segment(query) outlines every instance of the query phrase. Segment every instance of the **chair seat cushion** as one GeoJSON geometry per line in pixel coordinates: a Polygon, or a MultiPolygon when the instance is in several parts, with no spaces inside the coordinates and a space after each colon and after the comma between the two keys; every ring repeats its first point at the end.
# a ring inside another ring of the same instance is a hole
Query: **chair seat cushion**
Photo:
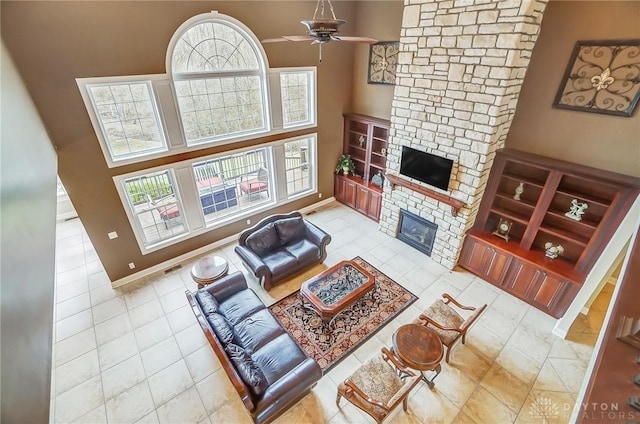
{"type": "Polygon", "coordinates": [[[386,403],[404,386],[404,381],[397,375],[396,370],[385,361],[382,357],[378,355],[370,359],[350,376],[351,381],[370,397],[379,401],[386,403]]]}
{"type": "Polygon", "coordinates": [[[271,272],[272,278],[276,279],[288,272],[292,267],[296,267],[298,264],[297,258],[284,249],[280,248],[263,257],[262,260],[271,272]]]}
{"type": "Polygon", "coordinates": [[[259,366],[269,383],[271,385],[298,365],[306,360],[306,356],[299,347],[286,332],[273,340],[252,354],[253,361],[259,366]]]}
{"type": "MultiPolygon", "coordinates": [[[[465,320],[462,317],[440,299],[438,299],[424,311],[424,315],[426,315],[439,324],[445,327],[450,327],[459,328],[465,320]]],[[[436,332],[444,344],[448,345],[454,341],[460,334],[460,333],[453,331],[446,331],[430,325],[429,328],[436,332]]]]}
{"type": "Polygon", "coordinates": [[[285,332],[281,326],[272,315],[269,310],[265,308],[246,318],[235,325],[234,330],[236,342],[250,354],[257,350],[285,332]]]}
{"type": "Polygon", "coordinates": [[[308,240],[304,239],[292,244],[284,247],[285,250],[297,259],[299,263],[304,263],[313,261],[318,259],[320,254],[319,248],[308,240]]]}
{"type": "Polygon", "coordinates": [[[238,292],[221,302],[217,311],[222,314],[233,327],[239,322],[258,311],[265,308],[265,306],[256,294],[251,289],[246,289],[238,292]]]}
{"type": "Polygon", "coordinates": [[[239,184],[241,190],[245,193],[251,194],[261,192],[266,190],[267,186],[267,182],[262,182],[257,179],[253,179],[244,181],[239,184]]]}

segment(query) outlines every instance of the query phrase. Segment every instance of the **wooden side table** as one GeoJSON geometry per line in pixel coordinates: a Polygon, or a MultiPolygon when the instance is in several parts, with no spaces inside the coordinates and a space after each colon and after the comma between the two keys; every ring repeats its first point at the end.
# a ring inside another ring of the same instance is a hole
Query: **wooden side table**
{"type": "Polygon", "coordinates": [[[206,256],[197,261],[195,265],[192,266],[191,273],[192,279],[198,284],[198,288],[200,289],[220,278],[228,274],[228,263],[223,257],[211,255],[210,256],[206,256]]]}
{"type": "Polygon", "coordinates": [[[422,376],[422,380],[426,382],[432,390],[434,386],[434,380],[441,371],[441,367],[440,363],[443,357],[444,351],[442,343],[437,334],[425,326],[418,324],[409,324],[401,326],[393,335],[392,340],[393,347],[392,350],[399,360],[408,367],[416,370],[420,372],[422,376]],[[435,374],[430,380],[423,374],[427,371],[434,371],[435,374]]]}

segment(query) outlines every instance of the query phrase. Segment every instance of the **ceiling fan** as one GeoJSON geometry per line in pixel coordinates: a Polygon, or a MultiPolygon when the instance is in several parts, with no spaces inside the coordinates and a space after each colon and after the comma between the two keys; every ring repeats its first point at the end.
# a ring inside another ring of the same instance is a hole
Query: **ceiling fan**
{"type": "Polygon", "coordinates": [[[311,41],[311,44],[319,44],[319,61],[322,62],[322,45],[332,41],[342,41],[369,44],[376,43],[378,40],[366,37],[342,36],[337,35],[339,26],[340,26],[348,21],[336,18],[333,7],[330,0],[326,0],[330,10],[332,19],[325,18],[325,0],[318,0],[316,6],[312,20],[304,20],[300,22],[307,27],[307,35],[300,36],[296,35],[290,36],[283,36],[276,38],[262,40],[262,43],[268,43],[290,41],[296,42],[305,41],[311,41]]]}

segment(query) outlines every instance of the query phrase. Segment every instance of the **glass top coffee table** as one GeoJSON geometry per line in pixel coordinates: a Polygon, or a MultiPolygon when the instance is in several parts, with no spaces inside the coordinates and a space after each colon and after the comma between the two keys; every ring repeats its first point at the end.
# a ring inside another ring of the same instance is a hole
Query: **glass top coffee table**
{"type": "Polygon", "coordinates": [[[300,290],[306,308],[311,309],[317,313],[324,321],[328,320],[330,326],[334,319],[375,287],[375,278],[372,274],[356,263],[348,260],[337,264],[315,277],[303,283],[300,290]]]}

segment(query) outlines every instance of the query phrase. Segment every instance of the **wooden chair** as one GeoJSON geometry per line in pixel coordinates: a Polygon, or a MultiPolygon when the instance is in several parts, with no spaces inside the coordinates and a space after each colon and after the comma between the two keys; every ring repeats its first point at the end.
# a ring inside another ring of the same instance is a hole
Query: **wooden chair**
{"type": "Polygon", "coordinates": [[[426,310],[418,317],[422,324],[430,328],[438,334],[443,344],[447,347],[447,351],[445,361],[449,363],[451,350],[456,343],[461,339],[464,345],[467,332],[488,306],[485,304],[477,308],[462,305],[447,293],[442,294],[444,300],[438,299],[426,310]],[[453,305],[462,310],[473,311],[471,315],[466,319],[456,312],[451,305],[453,305]]]}
{"type": "Polygon", "coordinates": [[[403,366],[398,359],[384,346],[381,350],[382,354],[371,358],[342,383],[338,385],[336,402],[338,406],[342,396],[355,406],[374,418],[376,422],[381,423],[402,401],[404,411],[407,412],[408,397],[409,393],[420,381],[421,377],[403,366]]]}

